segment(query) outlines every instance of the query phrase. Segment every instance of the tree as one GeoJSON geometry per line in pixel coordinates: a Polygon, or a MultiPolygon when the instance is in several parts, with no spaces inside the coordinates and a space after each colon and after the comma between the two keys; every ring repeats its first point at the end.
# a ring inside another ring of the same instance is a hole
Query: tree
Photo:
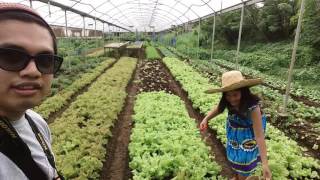
{"type": "Polygon", "coordinates": [[[296,14],[295,9],[295,3],[294,1],[286,0],[266,0],[264,6],[261,10],[259,14],[259,22],[258,26],[261,32],[263,32],[268,39],[268,40],[273,41],[277,40],[288,39],[291,35],[295,27],[295,24],[290,23],[291,21],[291,17],[295,15],[296,14]]]}
{"type": "Polygon", "coordinates": [[[320,0],[307,0],[306,3],[305,11],[302,29],[303,27],[302,36],[302,43],[303,43],[310,46],[315,49],[314,54],[314,59],[320,62],[320,0]]]}

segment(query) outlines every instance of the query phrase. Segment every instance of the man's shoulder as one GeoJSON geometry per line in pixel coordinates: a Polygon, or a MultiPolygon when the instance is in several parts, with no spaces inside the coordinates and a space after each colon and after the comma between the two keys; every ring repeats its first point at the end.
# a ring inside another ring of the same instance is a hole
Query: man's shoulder
{"type": "Polygon", "coordinates": [[[49,138],[50,134],[49,128],[47,123],[41,115],[34,111],[30,109],[29,108],[26,112],[27,115],[31,117],[31,118],[37,126],[41,132],[42,131],[49,139],[51,138],[49,138]]]}
{"type": "Polygon", "coordinates": [[[48,125],[47,123],[41,115],[34,111],[30,109],[29,108],[26,112],[28,116],[30,116],[32,119],[36,124],[41,126],[42,127],[47,127],[48,125]]]}

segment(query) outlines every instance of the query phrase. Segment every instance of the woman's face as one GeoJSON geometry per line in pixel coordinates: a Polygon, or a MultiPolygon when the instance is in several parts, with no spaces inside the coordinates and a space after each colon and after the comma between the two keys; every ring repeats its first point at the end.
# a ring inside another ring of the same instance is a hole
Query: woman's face
{"type": "Polygon", "coordinates": [[[235,107],[239,107],[240,105],[241,95],[241,91],[239,90],[232,90],[234,91],[230,91],[226,92],[226,99],[231,105],[231,106],[235,107]]]}

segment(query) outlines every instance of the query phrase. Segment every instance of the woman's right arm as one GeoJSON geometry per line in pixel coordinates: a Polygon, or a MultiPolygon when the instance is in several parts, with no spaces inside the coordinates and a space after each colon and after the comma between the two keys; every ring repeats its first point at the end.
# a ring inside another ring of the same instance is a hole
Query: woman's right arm
{"type": "Polygon", "coordinates": [[[206,129],[208,125],[208,121],[213,118],[220,114],[218,110],[218,107],[214,107],[206,116],[202,121],[200,124],[200,130],[204,130],[206,129]]]}

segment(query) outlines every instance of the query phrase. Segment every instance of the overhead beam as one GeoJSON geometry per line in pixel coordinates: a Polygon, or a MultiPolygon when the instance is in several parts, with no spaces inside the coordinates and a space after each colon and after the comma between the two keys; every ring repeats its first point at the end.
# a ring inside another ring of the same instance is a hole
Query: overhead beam
{"type": "MultiPolygon", "coordinates": [[[[244,6],[249,6],[260,2],[264,2],[266,0],[249,0],[247,1],[246,1],[242,3],[237,4],[221,10],[220,11],[216,11],[217,14],[222,14],[232,11],[240,9],[242,9],[242,5],[244,4],[244,6]]],[[[205,16],[200,19],[207,19],[214,16],[214,13],[212,13],[210,14],[205,16]]]]}
{"type": "MultiPolygon", "coordinates": [[[[245,6],[249,6],[260,2],[264,2],[266,0],[247,0],[249,1],[242,2],[221,10],[217,11],[216,12],[216,15],[220,15],[225,13],[237,10],[242,8],[243,4],[245,6]]],[[[199,18],[197,18],[197,19],[177,25],[177,27],[181,27],[185,26],[185,24],[193,23],[197,23],[199,20],[199,18]]],[[[202,17],[201,16],[201,20],[204,20],[213,17],[215,14],[215,13],[212,13],[202,17]]],[[[169,29],[165,29],[158,32],[163,32],[168,30],[171,29],[170,27],[169,29]]]]}
{"type": "MultiPolygon", "coordinates": [[[[130,32],[132,31],[124,27],[119,26],[115,24],[108,22],[100,18],[98,18],[89,14],[78,10],[68,6],[66,6],[60,3],[53,1],[50,0],[50,6],[51,5],[62,8],[64,10],[66,10],[80,15],[86,17],[93,19],[95,19],[102,22],[102,23],[106,23],[106,24],[114,26],[130,32]]],[[[32,0],[34,1],[38,1],[44,3],[48,4],[49,0],[32,0]]]]}

